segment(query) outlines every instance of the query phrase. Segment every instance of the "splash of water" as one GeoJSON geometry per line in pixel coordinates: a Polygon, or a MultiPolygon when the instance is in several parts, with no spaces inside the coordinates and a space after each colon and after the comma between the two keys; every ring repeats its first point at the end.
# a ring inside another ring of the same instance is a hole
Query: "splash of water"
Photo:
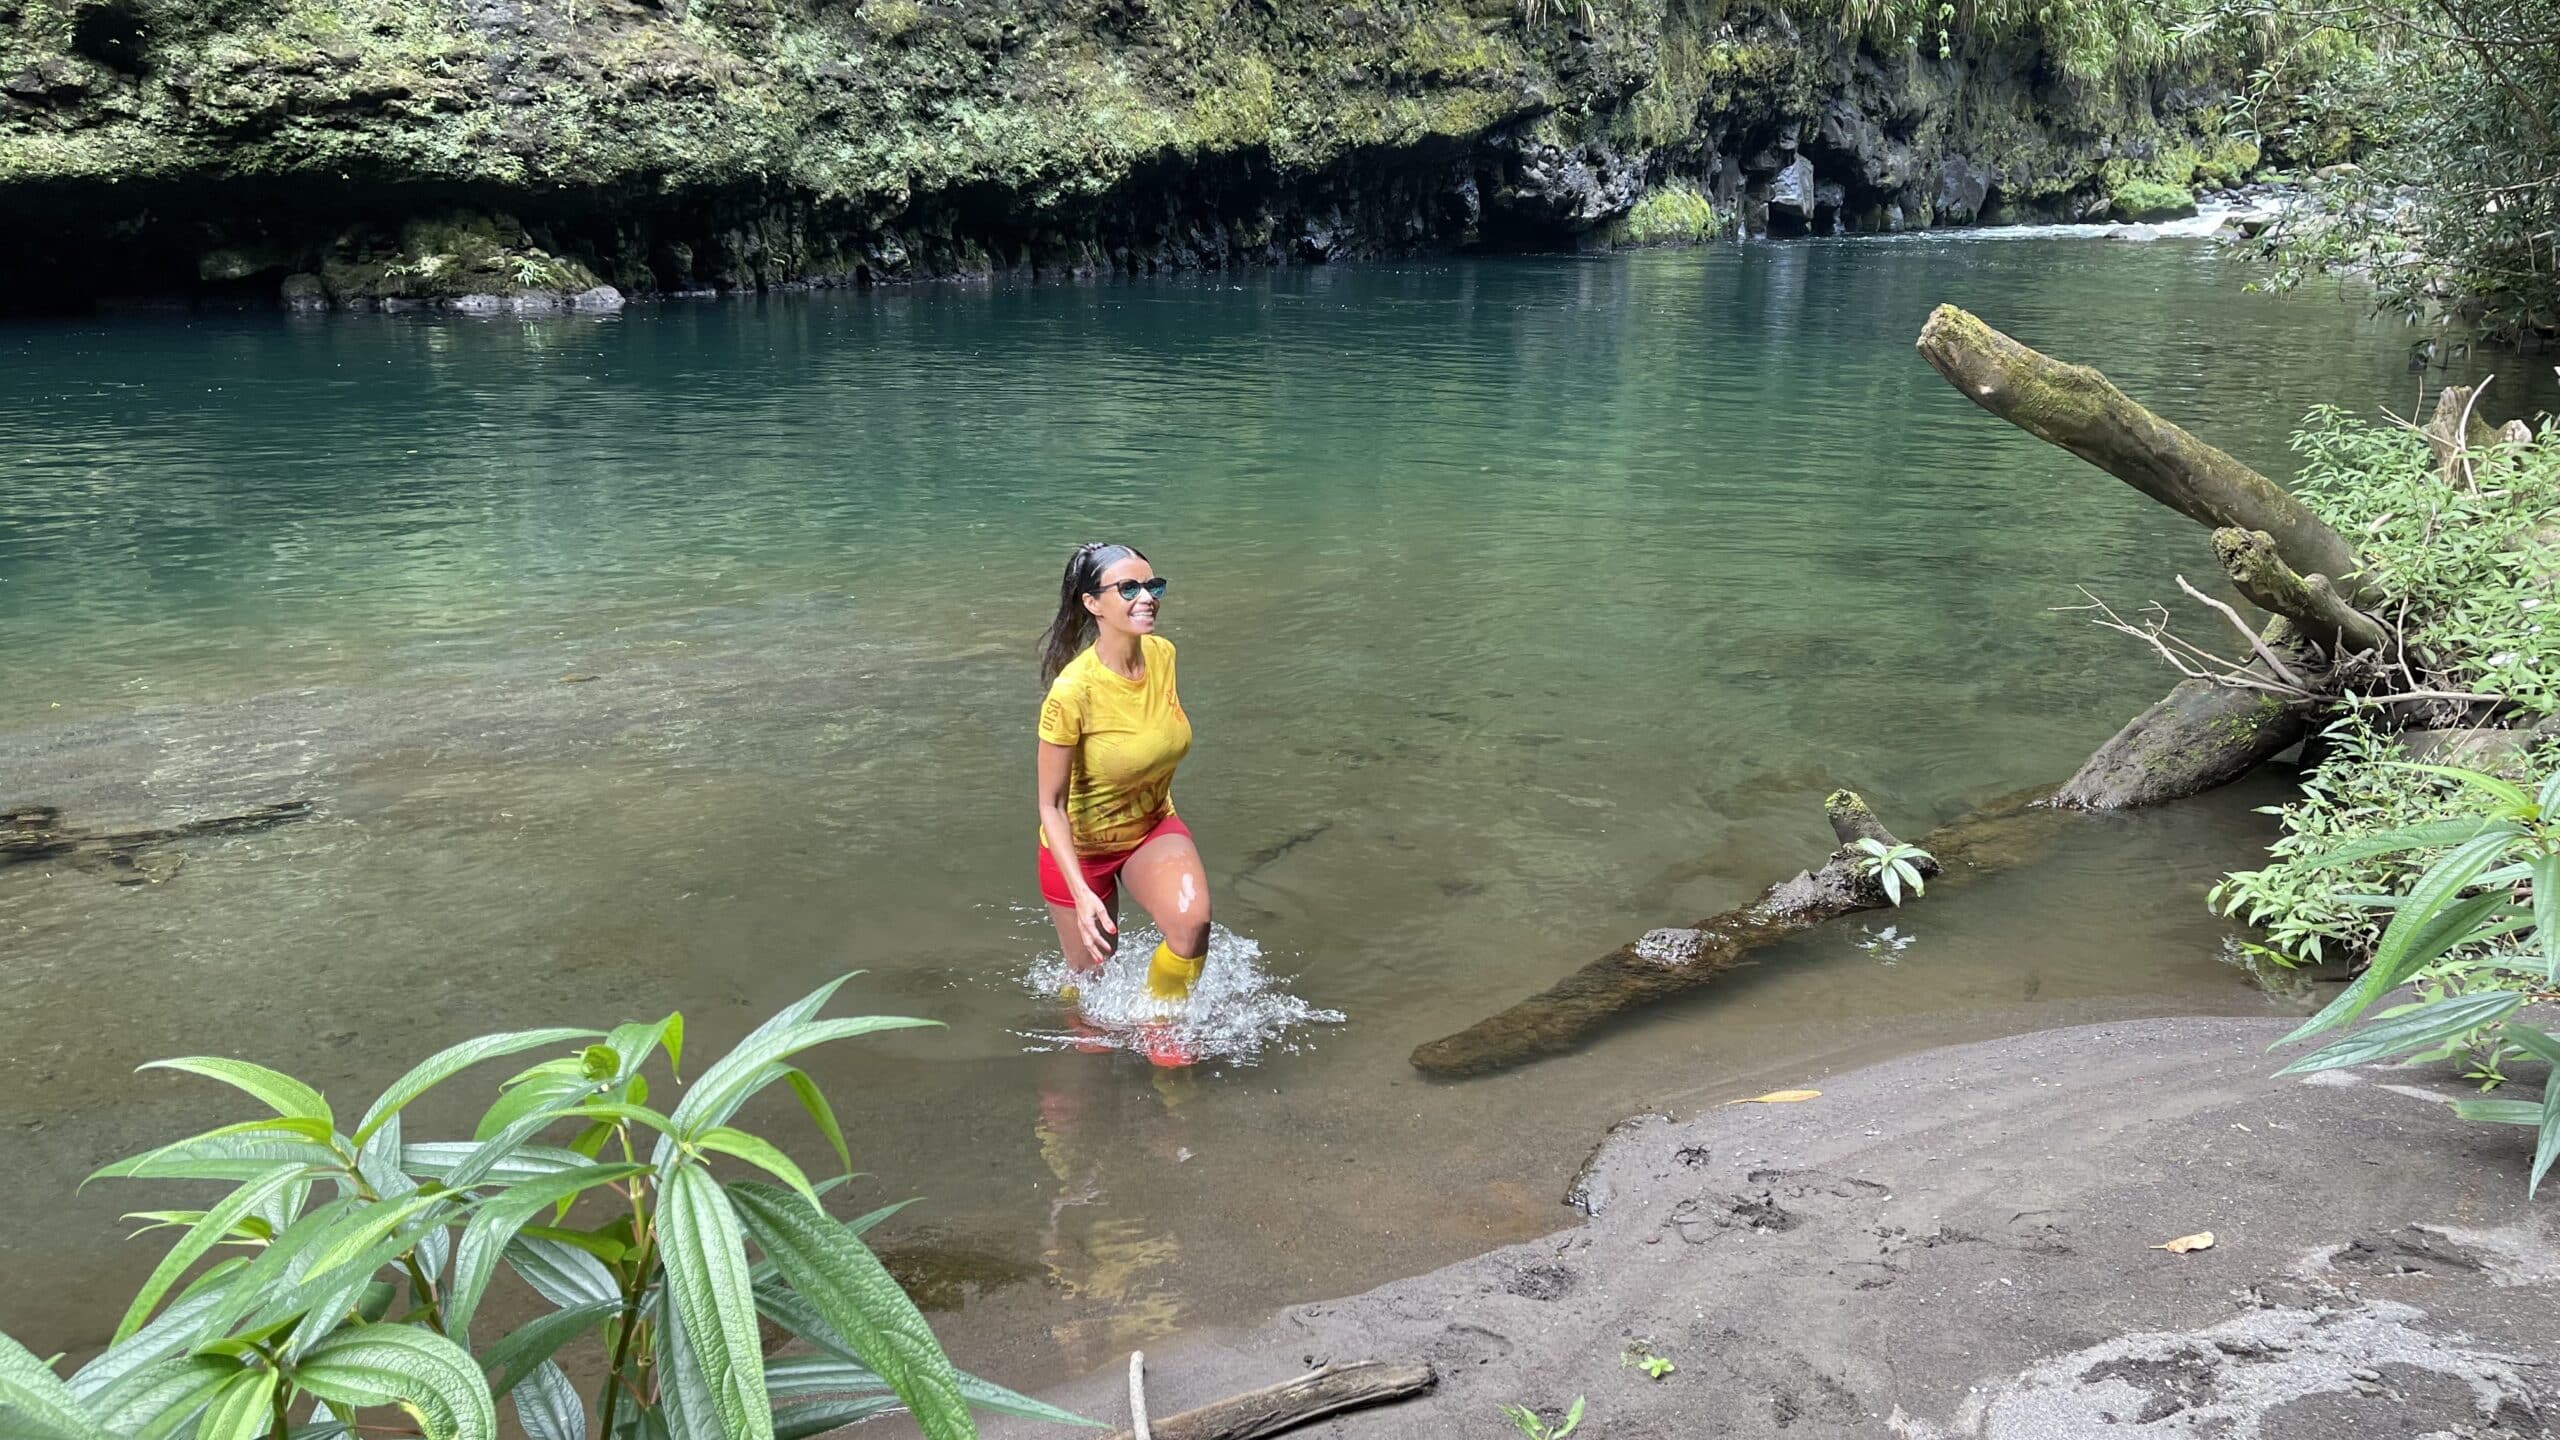
{"type": "Polygon", "coordinates": [[[1271,1049],[1294,1052],[1301,1046],[1295,1035],[1309,1025],[1343,1023],[1344,1013],[1317,1007],[1283,987],[1262,965],[1260,944],[1213,924],[1205,966],[1186,1004],[1165,1008],[1146,994],[1147,963],[1162,936],[1153,928],[1132,926],[1121,933],[1117,951],[1098,973],[1075,977],[1080,995],[1072,1002],[1058,998],[1069,977],[1062,954],[1053,950],[1040,954],[1022,980],[1024,987],[1062,1009],[1062,1026],[1016,1031],[1032,1050],[1124,1050],[1166,1062],[1252,1062],[1271,1049]]]}

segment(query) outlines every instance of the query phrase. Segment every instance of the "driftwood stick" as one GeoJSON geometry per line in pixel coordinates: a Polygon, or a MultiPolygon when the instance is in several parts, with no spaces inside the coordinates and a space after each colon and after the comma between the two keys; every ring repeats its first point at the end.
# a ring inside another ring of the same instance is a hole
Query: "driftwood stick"
{"type": "Polygon", "coordinates": [[[2095,465],[2203,525],[2266,532],[2286,562],[2299,574],[2325,574],[2352,605],[2379,603],[2361,576],[2362,566],[2351,544],[2274,481],[2130,399],[2097,370],[2052,359],[1954,306],[1942,304],[1932,313],[1917,342],[1923,358],[1960,392],[1991,413],[2095,465]]]}
{"type": "MultiPolygon", "coordinates": [[[[1895,842],[1855,793],[1840,790],[1826,800],[1826,810],[1843,845],[1818,867],[1769,887],[1750,903],[1682,929],[1658,930],[1567,975],[1554,986],[1458,1033],[1426,1043],[1411,1053],[1410,1064],[1434,1077],[1456,1078],[1493,1072],[1571,1050],[1621,1015],[1708,983],[1762,947],[1849,913],[1884,908],[1890,903],[1877,882],[1862,872],[1850,843],[1861,837],[1895,842]]],[[[1930,833],[1920,843],[1935,859],[1917,867],[1942,883],[2005,867],[2040,851],[2058,821],[2034,804],[2041,791],[2015,795],[1930,833]]]]}
{"type": "Polygon", "coordinates": [[[1133,1350],[1129,1360],[1128,1373],[1129,1398],[1131,1414],[1131,1433],[1134,1440],[1152,1440],[1143,1384],[1144,1360],[1143,1351],[1133,1350]]]}
{"type": "MultiPolygon", "coordinates": [[[[1297,1378],[1173,1415],[1153,1423],[1153,1440],[1250,1440],[1275,1435],[1342,1411],[1405,1398],[1436,1386],[1437,1374],[1428,1363],[1368,1361],[1324,1367],[1297,1378]]],[[[1113,1440],[1142,1440],[1145,1432],[1122,1432],[1113,1440]]]]}

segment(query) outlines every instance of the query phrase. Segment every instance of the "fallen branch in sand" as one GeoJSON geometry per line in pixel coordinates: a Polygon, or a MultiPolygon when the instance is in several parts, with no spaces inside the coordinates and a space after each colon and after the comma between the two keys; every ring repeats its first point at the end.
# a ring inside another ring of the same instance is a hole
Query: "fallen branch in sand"
{"type": "MultiPolygon", "coordinates": [[[[1437,1374],[1427,1362],[1368,1361],[1326,1366],[1302,1376],[1154,1421],[1151,1427],[1118,1434],[1113,1440],[1139,1440],[1151,1430],[1152,1440],[1260,1440],[1346,1410],[1399,1400],[1430,1389],[1437,1383],[1437,1374]]],[[[1138,1387],[1139,1358],[1132,1355],[1132,1403],[1143,1404],[1138,1387]]]]}

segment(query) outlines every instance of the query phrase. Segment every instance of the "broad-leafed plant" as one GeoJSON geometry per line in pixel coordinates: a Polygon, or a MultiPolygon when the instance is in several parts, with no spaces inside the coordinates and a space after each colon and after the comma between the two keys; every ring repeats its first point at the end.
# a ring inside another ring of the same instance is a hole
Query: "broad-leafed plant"
{"type": "Polygon", "coordinates": [[[2472,816],[2415,824],[2332,847],[2299,863],[2342,866],[2377,857],[2433,852],[2436,857],[2403,890],[2360,897],[2364,904],[2389,916],[2363,975],[2282,1043],[2296,1042],[2353,1024],[2396,987],[2413,984],[2414,999],[2380,1011],[2371,1023],[2291,1063],[2281,1073],[2316,1071],[2404,1056],[2416,1061],[2445,1057],[2460,1048],[2490,1047],[2493,1065],[2508,1053],[2552,1063],[2540,1101],[2472,1100],[2453,1106],[2466,1119],[2531,1126],[2539,1133],[2529,1184],[2535,1190],[2560,1154],[2560,1040],[2519,1016],[2526,1005],[2560,1000],[2560,771],[2532,790],[2500,777],[2460,767],[2405,765],[2401,768],[2454,781],[2475,797],[2472,816]]]}
{"type": "Polygon", "coordinates": [[[799,1440],[901,1406],[936,1440],[975,1435],[972,1407],[1074,1424],[1091,1423],[955,1369],[914,1305],[860,1238],[897,1205],[845,1223],[824,1212],[822,1190],[777,1145],[729,1123],[748,1100],[779,1082],[794,1092],[846,1173],[851,1157],[834,1109],[792,1057],[829,1042],[935,1022],[887,1016],[819,1018],[839,979],[777,1014],[689,1082],[671,1112],[653,1109],[645,1066],[662,1053],[671,1078],[682,1064],[683,1017],[608,1030],[542,1029],[487,1036],[446,1048],[399,1078],[348,1126],[318,1090],[259,1064],[205,1056],[158,1063],[235,1086],[274,1113],[219,1127],[104,1168],[100,1177],[230,1182],[208,1209],[140,1212],[179,1237],[127,1307],[107,1349],[66,1378],[19,1344],[0,1336],[0,1430],[13,1440],[330,1440],[386,1435],[493,1440],[496,1397],[510,1400],[529,1440],[799,1440]],[[483,1061],[547,1050],[555,1055],[508,1079],[467,1140],[407,1142],[401,1114],[430,1089],[483,1061]],[[509,1270],[549,1308],[501,1336],[476,1338],[493,1279],[509,1270]],[[772,1182],[715,1176],[715,1156],[754,1168],[772,1182]],[[799,1341],[766,1351],[760,1319],[799,1341]],[[597,1378],[590,1399],[569,1378],[572,1369],[597,1378]]]}

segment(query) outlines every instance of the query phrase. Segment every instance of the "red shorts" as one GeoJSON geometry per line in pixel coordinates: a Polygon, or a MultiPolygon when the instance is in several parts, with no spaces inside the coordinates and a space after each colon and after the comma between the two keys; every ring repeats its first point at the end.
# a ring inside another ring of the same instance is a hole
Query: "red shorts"
{"type": "MultiPolygon", "coordinates": [[[[1137,846],[1107,854],[1078,854],[1079,865],[1087,884],[1107,906],[1116,897],[1118,873],[1139,848],[1159,837],[1170,835],[1188,838],[1191,834],[1178,815],[1169,813],[1150,830],[1137,846]]],[[[1053,905],[1073,907],[1075,899],[1052,851],[1044,845],[1039,852],[1038,871],[1040,888],[1044,898],[1053,905]]]]}

